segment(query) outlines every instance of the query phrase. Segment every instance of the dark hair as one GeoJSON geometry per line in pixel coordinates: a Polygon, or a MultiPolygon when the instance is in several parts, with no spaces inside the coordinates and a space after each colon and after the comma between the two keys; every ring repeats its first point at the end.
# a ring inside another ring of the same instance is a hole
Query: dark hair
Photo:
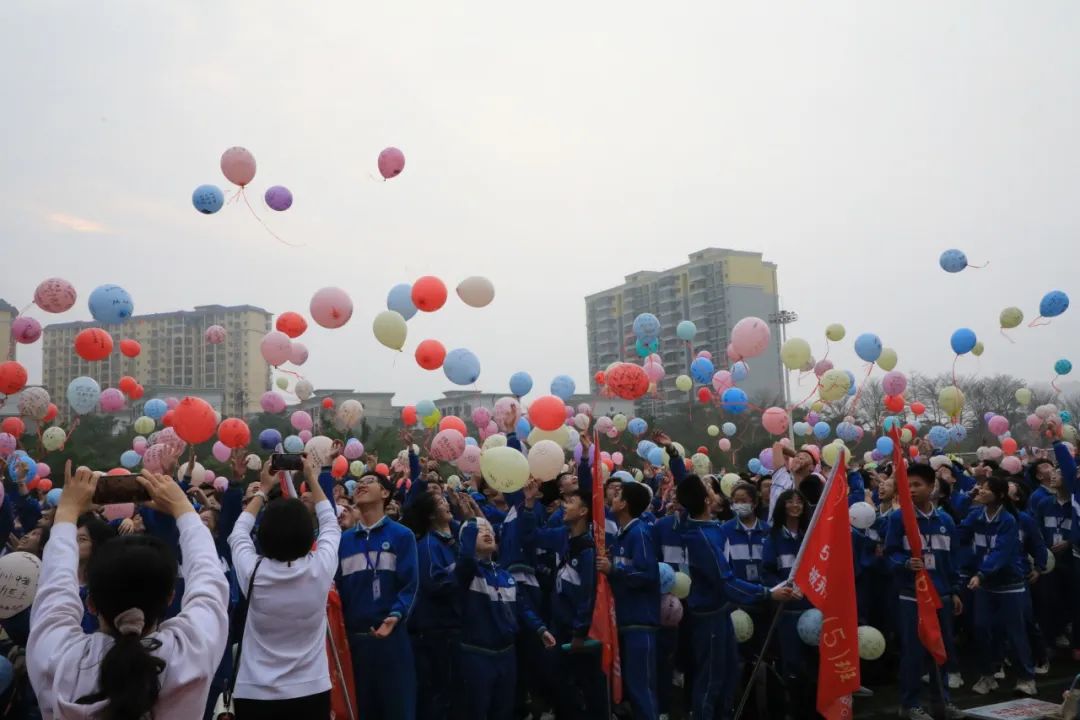
{"type": "Polygon", "coordinates": [[[732,499],[736,492],[743,491],[750,495],[751,503],[755,505],[758,503],[760,495],[758,487],[748,482],[739,482],[731,491],[731,495],[732,499]]]}
{"type": "Polygon", "coordinates": [[[909,478],[914,477],[918,478],[927,484],[933,487],[935,484],[936,474],[932,467],[926,464],[918,463],[913,463],[908,469],[908,474],[909,478]]]}
{"type": "Polygon", "coordinates": [[[992,459],[986,459],[982,461],[982,465],[991,469],[992,472],[996,472],[1001,468],[998,462],[992,459]]]}
{"type": "Polygon", "coordinates": [[[571,493],[569,497],[574,497],[578,498],[589,513],[590,520],[592,516],[592,493],[587,489],[579,487],[575,492],[571,493]]]}
{"type": "Polygon", "coordinates": [[[423,537],[430,531],[433,517],[437,510],[437,496],[431,493],[421,493],[415,497],[411,503],[405,507],[402,517],[402,523],[412,530],[418,539],[423,537]]]}
{"type": "Polygon", "coordinates": [[[1018,500],[1014,502],[1015,509],[1022,511],[1027,509],[1029,497],[1029,493],[1026,487],[1020,482],[1016,480],[1010,480],[1010,482],[1017,487],[1018,500]]]}
{"type": "Polygon", "coordinates": [[[559,482],[565,475],[559,477],[555,482],[544,482],[540,484],[540,495],[539,500],[545,507],[556,501],[561,497],[559,487],[559,482]]]}
{"type": "Polygon", "coordinates": [[[676,500],[692,517],[704,513],[706,507],[707,493],[704,484],[696,474],[688,474],[676,488],[676,500]]]}
{"type": "Polygon", "coordinates": [[[798,489],[804,501],[810,505],[815,505],[820,501],[824,488],[824,483],[820,475],[813,472],[799,483],[798,489]]]}
{"type": "Polygon", "coordinates": [[[86,528],[91,540],[92,552],[95,551],[107,541],[117,536],[117,531],[97,515],[91,512],[87,512],[77,518],[77,528],[86,528]]]}
{"type": "Polygon", "coordinates": [[[627,504],[629,513],[632,518],[637,518],[648,509],[651,499],[651,495],[647,487],[640,483],[635,481],[626,482],[624,480],[621,485],[621,490],[622,498],[627,504]]]}
{"type": "Polygon", "coordinates": [[[998,475],[993,475],[986,479],[986,487],[991,493],[997,497],[1004,509],[1014,516],[1017,514],[1016,508],[1009,497],[1008,490],[1008,479],[998,475]]]}
{"type": "Polygon", "coordinates": [[[257,533],[258,543],[264,557],[283,562],[290,562],[306,555],[310,552],[315,539],[315,535],[310,513],[302,501],[296,498],[280,498],[269,503],[263,513],[257,533]]]}
{"type": "Polygon", "coordinates": [[[786,526],[786,510],[785,506],[788,500],[796,496],[804,502],[804,510],[799,519],[799,529],[800,533],[806,532],[809,522],[809,505],[803,493],[796,489],[788,489],[781,493],[777,500],[771,519],[771,532],[775,535],[779,534],[782,528],[786,526]]]}
{"type": "MultiPolygon", "coordinates": [[[[99,614],[110,626],[114,626],[116,616],[133,607],[143,612],[145,622],[144,631],[155,627],[164,617],[173,594],[178,570],[177,559],[167,544],[155,537],[147,535],[129,535],[111,539],[95,550],[88,565],[87,578],[89,599],[99,614]]],[[[166,661],[151,654],[161,643],[147,642],[138,634],[116,634],[114,643],[102,659],[99,670],[98,693],[79,702],[109,701],[102,717],[108,720],[132,720],[145,717],[154,709],[160,689],[159,676],[166,666],[166,661]]]]}
{"type": "Polygon", "coordinates": [[[1031,468],[1032,475],[1036,474],[1039,470],[1041,465],[1048,465],[1053,467],[1053,463],[1046,458],[1038,458],[1032,463],[1031,468]]]}

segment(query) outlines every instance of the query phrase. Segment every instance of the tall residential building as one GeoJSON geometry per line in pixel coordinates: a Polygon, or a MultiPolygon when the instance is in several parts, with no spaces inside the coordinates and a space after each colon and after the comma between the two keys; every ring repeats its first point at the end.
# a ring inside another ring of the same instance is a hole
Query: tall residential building
{"type": "MultiPolygon", "coordinates": [[[[678,375],[689,374],[689,365],[699,350],[710,350],[718,370],[727,366],[726,353],[731,329],[743,317],[754,316],[773,322],[780,312],[775,263],[763,261],[761,253],[709,248],[690,254],[688,263],[663,271],[640,271],[625,277],[625,284],[586,296],[587,328],[590,381],[596,391],[594,375],[616,361],[642,362],[635,349],[634,320],[641,313],[653,313],[661,322],[659,350],[666,373],[656,399],[645,398],[639,405],[639,411],[657,413],[663,409],[687,405],[687,394],[676,389],[674,381],[678,375]],[[694,322],[698,331],[691,346],[676,337],[676,327],[682,319],[694,322]]],[[[783,371],[779,356],[780,328],[774,325],[770,345],[762,355],[748,361],[750,375],[739,385],[752,397],[763,395],[783,396],[783,371]]]]}
{"type": "Polygon", "coordinates": [[[83,375],[93,377],[103,387],[115,387],[122,375],[131,375],[146,388],[143,401],[161,395],[157,390],[167,388],[170,395],[179,389],[220,393],[221,407],[216,408],[224,415],[241,415],[260,411],[260,395],[270,388],[270,369],[260,353],[260,340],[271,327],[271,314],[261,308],[248,305],[235,306],[205,305],[192,310],[134,316],[122,324],[102,326],[114,338],[114,350],[106,360],[91,362],[84,361],[74,352],[74,338],[82,329],[100,326],[92,322],[70,322],[45,326],[43,336],[43,383],[62,413],[66,413],[66,389],[73,378],[83,375]],[[226,328],[227,337],[223,343],[214,345],[206,343],[205,330],[214,324],[226,328]],[[141,343],[141,353],[134,359],[120,353],[120,340],[131,338],[141,343]]]}
{"type": "Polygon", "coordinates": [[[0,362],[5,361],[11,357],[13,341],[11,335],[12,322],[18,314],[18,309],[8,303],[0,298],[0,362]]]}

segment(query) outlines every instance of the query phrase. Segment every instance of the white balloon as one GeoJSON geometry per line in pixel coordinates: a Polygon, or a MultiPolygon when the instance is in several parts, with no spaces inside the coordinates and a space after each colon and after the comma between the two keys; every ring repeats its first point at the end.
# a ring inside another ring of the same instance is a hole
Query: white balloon
{"type": "Polygon", "coordinates": [[[295,395],[302,400],[307,400],[312,396],[314,391],[312,383],[304,378],[296,382],[294,390],[295,395]]]}
{"type": "Polygon", "coordinates": [[[31,606],[35,596],[42,562],[37,556],[27,552],[12,552],[0,559],[0,619],[8,619],[31,606]]]}
{"type": "Polygon", "coordinates": [[[871,626],[859,626],[858,631],[858,635],[859,655],[861,659],[868,660],[875,660],[881,657],[884,653],[886,646],[886,642],[884,636],[878,629],[871,626]]]}
{"type": "Polygon", "coordinates": [[[245,465],[248,470],[259,470],[262,466],[262,459],[256,454],[252,453],[247,455],[245,459],[245,465]]]}
{"type": "Polygon", "coordinates": [[[490,280],[480,276],[473,276],[461,281],[456,290],[458,295],[467,305],[478,308],[483,307],[491,303],[494,298],[495,290],[490,280]]]}
{"type": "Polygon", "coordinates": [[[754,630],[754,624],[750,615],[741,609],[737,609],[732,612],[730,617],[732,625],[737,642],[746,642],[753,636],[754,630]]]}
{"type": "Polygon", "coordinates": [[[857,502],[849,507],[849,514],[850,524],[854,527],[861,530],[865,530],[871,527],[874,523],[876,519],[876,512],[873,506],[865,502],[857,502]]]}
{"type": "Polygon", "coordinates": [[[333,442],[329,437],[319,435],[312,437],[305,446],[305,452],[311,455],[316,459],[320,466],[325,466],[330,465],[333,442]]]}
{"type": "Polygon", "coordinates": [[[563,466],[565,458],[563,447],[551,440],[542,440],[530,448],[528,456],[528,467],[532,476],[542,481],[552,480],[557,477],[563,466]]]}
{"type": "Polygon", "coordinates": [[[206,470],[202,464],[195,462],[192,472],[188,472],[188,463],[185,462],[178,468],[176,477],[178,481],[182,481],[184,477],[190,475],[191,479],[191,485],[196,488],[201,484],[206,475],[206,470]]]}

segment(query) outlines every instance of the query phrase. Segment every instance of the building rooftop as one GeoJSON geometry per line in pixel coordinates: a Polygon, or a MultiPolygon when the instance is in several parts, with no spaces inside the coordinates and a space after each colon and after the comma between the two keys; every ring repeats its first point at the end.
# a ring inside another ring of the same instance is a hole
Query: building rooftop
{"type": "MultiPolygon", "coordinates": [[[[688,262],[663,270],[645,270],[637,271],[625,276],[622,284],[596,292],[585,297],[586,301],[615,293],[625,286],[650,282],[668,273],[680,270],[697,261],[715,259],[731,256],[737,256],[761,258],[763,253],[754,251],[747,251],[710,247],[688,254],[688,262]]],[[[762,260],[764,266],[776,268],[775,264],[762,260]]]]}
{"type": "Polygon", "coordinates": [[[0,299],[0,312],[7,312],[13,315],[18,315],[19,313],[18,309],[9,303],[2,299],[0,299]]]}
{"type": "MultiPolygon", "coordinates": [[[[131,316],[127,322],[141,320],[148,320],[209,314],[223,312],[256,312],[269,316],[273,314],[262,308],[250,305],[225,306],[216,304],[195,306],[194,310],[182,310],[131,316]]],[[[92,320],[87,321],[75,321],[45,325],[44,330],[73,329],[79,329],[98,326],[101,324],[92,320]]]]}

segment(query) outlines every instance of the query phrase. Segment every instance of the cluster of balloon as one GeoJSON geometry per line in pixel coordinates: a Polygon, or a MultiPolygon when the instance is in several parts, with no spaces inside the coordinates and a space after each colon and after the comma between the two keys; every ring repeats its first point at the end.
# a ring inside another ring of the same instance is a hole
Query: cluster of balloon
{"type": "MultiPolygon", "coordinates": [[[[245,190],[254,178],[257,166],[253,154],[245,148],[237,146],[226,149],[220,159],[220,167],[225,178],[239,187],[232,199],[242,199],[258,222],[274,237],[285,244],[289,244],[268,229],[248,201],[245,190]]],[[[224,192],[217,185],[204,184],[195,188],[192,195],[192,204],[198,212],[208,215],[217,213],[225,204],[224,192]]],[[[289,189],[278,184],[267,189],[263,199],[269,208],[278,212],[288,210],[293,202],[293,195],[289,189]]]]}

